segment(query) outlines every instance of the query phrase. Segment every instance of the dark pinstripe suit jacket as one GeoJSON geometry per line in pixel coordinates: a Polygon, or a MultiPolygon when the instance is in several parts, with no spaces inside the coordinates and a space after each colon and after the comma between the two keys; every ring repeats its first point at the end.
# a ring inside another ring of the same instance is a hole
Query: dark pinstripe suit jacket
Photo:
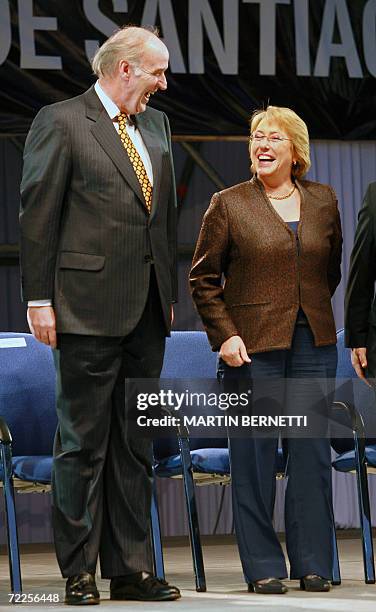
{"type": "Polygon", "coordinates": [[[358,220],[350,262],[345,302],[345,345],[352,348],[367,347],[367,378],[376,378],[376,312],[375,289],[376,267],[376,182],[372,182],[368,186],[361,208],[358,215],[358,220]]]}
{"type": "Polygon", "coordinates": [[[137,116],[137,125],[150,155],[154,177],[152,213],[147,214],[141,189],[127,155],[108,115],[93,88],[78,97],[42,108],[34,120],[25,144],[23,177],[21,188],[21,248],[22,294],[24,300],[52,298],[57,318],[57,331],[63,333],[118,336],[127,334],[134,328],[142,313],[148,294],[151,262],[153,258],[167,331],[169,331],[171,302],[176,301],[176,201],[169,126],[165,114],[150,108],[137,116]]]}

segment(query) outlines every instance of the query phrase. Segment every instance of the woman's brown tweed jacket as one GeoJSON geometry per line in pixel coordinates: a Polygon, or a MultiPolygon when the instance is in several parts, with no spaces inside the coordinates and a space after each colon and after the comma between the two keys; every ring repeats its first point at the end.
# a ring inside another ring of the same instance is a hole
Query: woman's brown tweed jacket
{"type": "Polygon", "coordinates": [[[224,341],[235,334],[241,336],[249,353],[290,348],[299,305],[303,309],[313,333],[315,345],[320,346],[336,343],[336,332],[330,299],[341,279],[340,269],[342,244],[341,228],[335,193],[330,186],[303,180],[295,183],[301,194],[301,209],[297,240],[294,233],[273,208],[260,181],[254,179],[234,186],[213,195],[210,205],[204,217],[193,261],[190,277],[192,295],[207,332],[213,350],[218,350],[224,341]]]}

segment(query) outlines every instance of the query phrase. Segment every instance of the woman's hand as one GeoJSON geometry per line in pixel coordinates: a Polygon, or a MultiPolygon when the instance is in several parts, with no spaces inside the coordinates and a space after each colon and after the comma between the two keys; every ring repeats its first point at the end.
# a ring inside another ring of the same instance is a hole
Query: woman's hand
{"type": "Polygon", "coordinates": [[[221,346],[219,353],[219,355],[228,366],[235,367],[239,367],[246,363],[252,362],[247,353],[245,345],[243,341],[240,336],[232,336],[225,341],[221,346]]]}

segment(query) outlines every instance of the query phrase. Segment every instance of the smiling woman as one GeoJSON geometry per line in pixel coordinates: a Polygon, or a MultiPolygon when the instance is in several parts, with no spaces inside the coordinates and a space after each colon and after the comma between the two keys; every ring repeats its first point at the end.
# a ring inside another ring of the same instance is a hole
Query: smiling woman
{"type": "Polygon", "coordinates": [[[295,179],[302,177],[308,170],[310,166],[309,141],[307,126],[294,112],[287,108],[269,107],[264,111],[256,111],[251,118],[251,132],[249,149],[251,160],[251,169],[261,181],[264,187],[272,205],[285,222],[299,221],[300,213],[300,192],[296,188],[295,179]]]}
{"type": "MultiPolygon", "coordinates": [[[[219,375],[222,380],[241,378],[251,385],[254,411],[260,401],[265,409],[284,398],[283,409],[304,417],[314,402],[313,413],[326,414],[331,395],[330,379],[335,377],[337,356],[335,327],[330,299],[339,283],[342,239],[336,197],[331,187],[302,179],[310,164],[308,131],[304,121],[289,108],[269,107],[255,112],[251,119],[250,155],[253,178],[214,195],[203,220],[190,277],[193,298],[206,329],[213,350],[220,350],[219,375]],[[314,378],[328,379],[328,389],[318,386],[314,378]],[[261,379],[268,377],[268,396],[261,379]]],[[[330,444],[328,438],[315,438],[312,429],[307,439],[286,438],[289,476],[286,493],[286,538],[292,578],[299,578],[302,590],[329,591],[332,565],[332,518],[330,444]]],[[[279,580],[287,576],[285,559],[272,525],[275,487],[274,469],[279,432],[276,428],[268,437],[230,438],[234,517],[243,569],[249,590],[261,593],[286,593],[287,587],[279,580]]]]}
{"type": "MultiPolygon", "coordinates": [[[[309,137],[307,127],[304,121],[291,109],[270,106],[265,110],[258,110],[253,113],[250,123],[251,130],[250,143],[250,154],[253,164],[253,160],[254,145],[262,145],[265,141],[270,145],[279,149],[282,144],[287,141],[291,143],[290,149],[292,156],[291,160],[292,164],[288,170],[288,174],[296,178],[302,178],[308,171],[310,167],[309,137]]],[[[257,169],[253,166],[252,170],[257,173],[257,169]]]]}

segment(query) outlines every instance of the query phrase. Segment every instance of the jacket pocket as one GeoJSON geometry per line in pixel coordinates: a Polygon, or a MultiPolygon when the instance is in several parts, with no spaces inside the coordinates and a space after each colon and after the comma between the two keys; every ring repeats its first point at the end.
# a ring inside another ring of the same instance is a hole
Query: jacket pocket
{"type": "Polygon", "coordinates": [[[76,252],[61,252],[60,256],[59,265],[59,269],[71,269],[91,271],[99,271],[103,269],[105,262],[105,256],[99,255],[88,254],[76,252]]]}

